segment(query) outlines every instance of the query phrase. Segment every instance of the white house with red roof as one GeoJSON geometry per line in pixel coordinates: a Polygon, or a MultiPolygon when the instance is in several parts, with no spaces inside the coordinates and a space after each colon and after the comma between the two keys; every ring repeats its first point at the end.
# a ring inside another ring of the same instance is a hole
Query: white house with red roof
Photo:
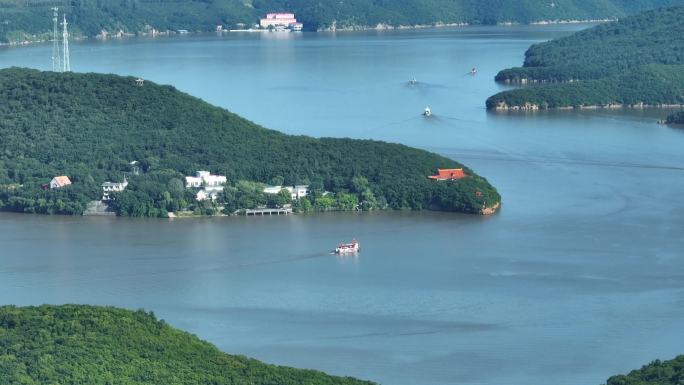
{"type": "Polygon", "coordinates": [[[68,185],[71,185],[72,183],[68,177],[69,176],[56,176],[50,181],[49,186],[50,189],[55,189],[64,187],[68,185]]]}

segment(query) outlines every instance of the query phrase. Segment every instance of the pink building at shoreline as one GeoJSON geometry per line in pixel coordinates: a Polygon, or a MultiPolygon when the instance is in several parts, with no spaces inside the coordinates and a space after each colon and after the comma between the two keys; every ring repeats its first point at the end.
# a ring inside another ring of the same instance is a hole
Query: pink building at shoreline
{"type": "Polygon", "coordinates": [[[268,13],[265,18],[260,19],[260,26],[265,29],[270,27],[281,26],[289,27],[291,25],[295,24],[299,24],[296,19],[294,13],[268,13]]]}

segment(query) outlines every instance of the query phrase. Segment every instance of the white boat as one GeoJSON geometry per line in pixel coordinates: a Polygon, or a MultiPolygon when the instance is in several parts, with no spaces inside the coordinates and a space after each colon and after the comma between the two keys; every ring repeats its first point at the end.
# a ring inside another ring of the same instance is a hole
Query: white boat
{"type": "Polygon", "coordinates": [[[426,107],[423,113],[423,116],[428,117],[430,117],[432,115],[432,111],[431,111],[430,107],[426,107]]]}
{"type": "Polygon", "coordinates": [[[273,28],[273,32],[290,32],[290,29],[283,25],[277,25],[273,28]]]}
{"type": "Polygon", "coordinates": [[[410,81],[409,79],[409,84],[414,85],[418,83],[417,79],[414,76],[410,81]]]}
{"type": "Polygon", "coordinates": [[[344,254],[352,254],[356,253],[361,250],[360,249],[360,245],[356,240],[352,240],[352,242],[350,243],[345,244],[343,243],[338,245],[335,249],[335,254],[343,255],[344,254]]]}

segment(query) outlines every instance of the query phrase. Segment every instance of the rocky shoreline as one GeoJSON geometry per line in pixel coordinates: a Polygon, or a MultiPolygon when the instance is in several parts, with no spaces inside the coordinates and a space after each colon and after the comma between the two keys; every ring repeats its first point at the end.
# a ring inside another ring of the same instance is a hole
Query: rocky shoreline
{"type": "Polygon", "coordinates": [[[572,106],[550,107],[541,108],[539,104],[533,103],[527,103],[520,105],[514,105],[510,106],[504,102],[499,102],[493,110],[500,111],[528,111],[551,110],[587,110],[610,109],[633,109],[656,108],[675,108],[684,107],[684,104],[647,104],[643,103],[635,104],[627,104],[613,103],[602,105],[588,105],[572,106]]]}
{"type": "Polygon", "coordinates": [[[501,205],[501,202],[497,202],[497,203],[490,207],[483,207],[480,212],[480,214],[485,216],[490,215],[491,215],[497,212],[501,205]]]}
{"type": "Polygon", "coordinates": [[[438,22],[431,24],[401,25],[393,25],[385,23],[379,23],[373,26],[363,25],[355,25],[337,26],[336,21],[333,21],[332,25],[317,29],[316,32],[326,32],[349,31],[366,31],[375,30],[379,31],[386,30],[399,30],[418,29],[433,28],[456,27],[461,27],[470,26],[470,23],[448,23],[438,22]]]}

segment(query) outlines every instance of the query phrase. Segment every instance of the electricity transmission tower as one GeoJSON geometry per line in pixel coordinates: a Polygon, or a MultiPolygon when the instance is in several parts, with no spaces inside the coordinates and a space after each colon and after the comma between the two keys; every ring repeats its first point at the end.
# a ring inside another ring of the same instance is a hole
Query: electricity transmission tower
{"type": "Polygon", "coordinates": [[[66,15],[64,15],[63,22],[63,72],[70,72],[71,70],[70,64],[69,41],[69,36],[67,26],[66,15]]]}
{"type": "Polygon", "coordinates": [[[53,33],[52,40],[53,44],[52,55],[52,70],[56,72],[62,72],[62,67],[60,57],[59,41],[58,26],[58,7],[52,8],[53,12],[53,33]]]}

